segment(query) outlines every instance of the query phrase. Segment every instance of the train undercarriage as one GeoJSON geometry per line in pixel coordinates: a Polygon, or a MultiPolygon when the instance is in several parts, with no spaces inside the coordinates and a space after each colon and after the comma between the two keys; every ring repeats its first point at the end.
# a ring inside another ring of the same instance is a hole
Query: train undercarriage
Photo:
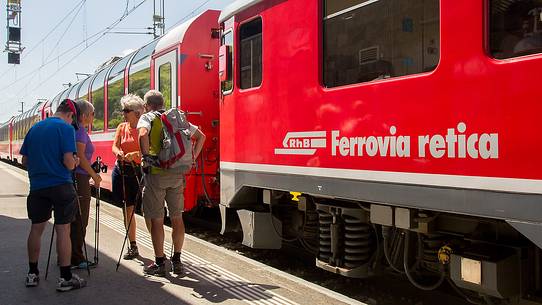
{"type": "Polygon", "coordinates": [[[221,206],[222,222],[222,233],[231,230],[238,219],[243,232],[243,244],[253,248],[278,249],[286,242],[297,243],[314,256],[316,267],[347,277],[366,278],[391,272],[400,274],[414,286],[422,290],[433,290],[445,285],[451,286],[455,292],[472,304],[542,304],[542,250],[504,221],[463,215],[362,202],[313,197],[305,194],[249,188],[244,188],[236,198],[237,204],[229,207],[221,206]],[[259,204],[253,204],[256,199],[259,204]]]}

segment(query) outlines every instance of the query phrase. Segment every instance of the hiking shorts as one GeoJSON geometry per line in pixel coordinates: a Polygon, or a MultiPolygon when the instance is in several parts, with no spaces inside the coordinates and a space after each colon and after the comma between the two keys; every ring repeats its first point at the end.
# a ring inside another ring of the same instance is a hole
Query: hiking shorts
{"type": "Polygon", "coordinates": [[[176,170],[166,170],[155,174],[147,174],[144,178],[144,186],[142,194],[143,216],[148,219],[164,218],[164,201],[166,202],[170,217],[181,217],[184,210],[184,195],[183,195],[185,183],[184,170],[183,172],[176,170]]]}
{"type": "Polygon", "coordinates": [[[73,184],[69,183],[51,187],[30,191],[29,195],[27,198],[27,210],[29,219],[35,224],[42,223],[49,220],[51,217],[51,213],[54,209],[54,223],[59,225],[71,223],[74,219],[75,215],[78,210],[77,203],[77,195],[73,184]]]}
{"type": "Polygon", "coordinates": [[[115,203],[122,206],[125,200],[126,202],[126,206],[133,206],[135,205],[140,206],[141,200],[141,196],[139,193],[139,184],[138,180],[141,180],[141,171],[138,166],[134,167],[130,165],[124,165],[124,169],[126,173],[124,175],[124,182],[123,179],[122,166],[119,168],[118,161],[113,170],[112,175],[112,190],[113,198],[115,203]],[[125,185],[126,189],[123,189],[125,185]]]}

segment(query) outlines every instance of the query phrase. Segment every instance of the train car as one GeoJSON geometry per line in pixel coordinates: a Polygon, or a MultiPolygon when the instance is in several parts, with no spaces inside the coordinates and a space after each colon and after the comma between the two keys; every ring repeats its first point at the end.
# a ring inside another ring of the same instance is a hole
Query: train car
{"type": "Polygon", "coordinates": [[[13,117],[7,122],[0,126],[0,157],[18,163],[22,163],[22,157],[19,152],[20,148],[22,145],[24,137],[30,128],[36,123],[42,119],[43,113],[44,102],[37,102],[32,108],[18,115],[13,117]]]}
{"type": "Polygon", "coordinates": [[[504,300],[512,304],[541,303],[542,193],[542,167],[539,117],[542,107],[538,76],[542,68],[542,1],[474,0],[400,0],[312,1],[296,0],[243,0],[235,2],[221,12],[221,45],[219,53],[221,89],[220,116],[221,129],[220,170],[222,232],[233,229],[237,220],[242,226],[244,244],[256,248],[279,248],[284,241],[295,241],[314,253],[317,267],[349,277],[369,277],[385,269],[403,273],[418,289],[433,290],[446,280],[471,299],[504,300]]]}
{"type": "Polygon", "coordinates": [[[122,58],[113,58],[97,70],[96,73],[60,92],[52,99],[49,108],[43,111],[54,112],[64,98],[85,99],[91,102],[95,108],[95,118],[93,124],[88,128],[90,136],[96,149],[94,156],[99,157],[110,170],[102,175],[102,187],[111,190],[111,171],[116,161],[111,149],[116,128],[123,120],[120,102],[122,96],[131,92],[142,97],[150,89],[160,90],[164,95],[167,108],[177,107],[186,112],[189,121],[200,127],[207,137],[201,156],[195,169],[186,176],[185,207],[189,208],[198,204],[215,206],[218,202],[218,117],[219,84],[217,71],[219,38],[218,19],[219,11],[208,10],[172,29],[163,36],[132,53],[122,58]]]}
{"type": "Polygon", "coordinates": [[[11,160],[12,154],[11,146],[12,132],[12,124],[13,117],[7,121],[1,124],[0,125],[0,159],[11,160]]]}

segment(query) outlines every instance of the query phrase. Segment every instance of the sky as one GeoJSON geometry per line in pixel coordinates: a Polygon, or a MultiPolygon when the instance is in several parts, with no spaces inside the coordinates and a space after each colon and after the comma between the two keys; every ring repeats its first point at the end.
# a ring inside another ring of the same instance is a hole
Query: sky
{"type": "MultiPolygon", "coordinates": [[[[94,36],[118,20],[127,12],[131,13],[110,31],[120,32],[149,32],[146,28],[152,26],[153,4],[154,0],[22,0],[21,27],[21,38],[24,49],[21,55],[21,65],[7,65],[7,51],[0,54],[0,124],[19,113],[23,101],[25,111],[37,103],[39,99],[51,99],[69,83],[73,84],[79,81],[75,73],[94,73],[97,67],[114,56],[124,56],[153,40],[153,35],[135,34],[118,34],[110,33],[94,36]]],[[[235,0],[164,0],[166,31],[176,24],[208,9],[222,9],[235,0]]],[[[1,0],[0,5],[0,20],[6,20],[6,0],[1,0]]],[[[6,28],[2,28],[2,43],[5,45],[7,39],[6,28]]],[[[156,0],[157,6],[160,1],[156,0]]]]}

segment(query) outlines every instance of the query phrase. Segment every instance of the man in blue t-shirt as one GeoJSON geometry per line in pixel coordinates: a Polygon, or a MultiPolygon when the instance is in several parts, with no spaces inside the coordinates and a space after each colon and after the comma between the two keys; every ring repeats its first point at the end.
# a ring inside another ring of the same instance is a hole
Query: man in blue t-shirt
{"type": "Polygon", "coordinates": [[[37,286],[39,282],[38,262],[41,243],[41,237],[53,210],[57,237],[57,249],[61,275],[57,287],[57,291],[67,291],[85,286],[86,281],[71,273],[70,266],[71,252],[70,229],[70,223],[74,220],[75,214],[78,210],[76,192],[74,188],[71,171],[78,165],[79,161],[76,155],[75,133],[77,110],[74,101],[67,99],[62,101],[53,116],[34,125],[27,134],[20,151],[23,156],[22,162],[27,168],[30,181],[30,192],[27,199],[27,206],[28,216],[32,223],[28,239],[29,270],[25,282],[27,287],[37,286]]]}

